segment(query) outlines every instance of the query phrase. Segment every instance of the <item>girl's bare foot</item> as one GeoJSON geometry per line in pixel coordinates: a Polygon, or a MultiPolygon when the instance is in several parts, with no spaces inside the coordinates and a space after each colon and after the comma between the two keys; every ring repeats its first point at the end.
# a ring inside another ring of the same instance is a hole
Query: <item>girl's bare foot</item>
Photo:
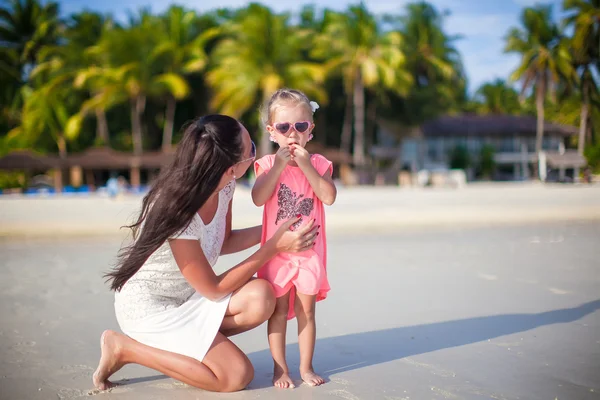
{"type": "Polygon", "coordinates": [[[100,390],[106,390],[111,388],[116,385],[114,384],[107,379],[117,371],[122,368],[124,364],[120,359],[121,348],[120,343],[122,339],[120,334],[106,329],[101,336],[101,357],[97,368],[93,375],[93,383],[96,388],[100,390]]]}
{"type": "Polygon", "coordinates": [[[305,371],[301,371],[301,377],[304,382],[311,386],[318,386],[325,383],[325,380],[314,372],[314,371],[311,367],[311,369],[305,371]]]}
{"type": "Polygon", "coordinates": [[[281,369],[276,367],[274,368],[273,381],[273,386],[284,389],[295,388],[295,386],[292,380],[289,375],[289,373],[281,369]]]}

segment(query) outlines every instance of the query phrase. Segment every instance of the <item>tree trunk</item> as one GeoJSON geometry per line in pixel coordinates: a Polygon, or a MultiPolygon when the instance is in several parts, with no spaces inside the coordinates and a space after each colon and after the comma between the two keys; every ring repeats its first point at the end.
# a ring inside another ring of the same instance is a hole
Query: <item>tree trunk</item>
{"type": "Polygon", "coordinates": [[[145,106],[145,96],[140,95],[133,99],[131,105],[132,138],[133,150],[134,155],[138,156],[143,153],[142,128],[142,123],[141,119],[145,106]]]}
{"type": "Polygon", "coordinates": [[[364,145],[364,130],[365,126],[364,109],[364,88],[362,82],[360,71],[358,71],[355,78],[354,87],[354,93],[353,97],[354,103],[354,111],[355,135],[353,157],[353,162],[355,166],[363,166],[365,162],[364,145]]]}
{"type": "Polygon", "coordinates": [[[583,155],[585,148],[585,138],[587,130],[587,122],[589,110],[589,98],[587,94],[587,82],[585,82],[583,89],[583,99],[581,111],[580,124],[579,134],[578,141],[578,154],[583,155]]]}
{"type": "MultiPolygon", "coordinates": [[[[542,149],[544,129],[544,108],[545,86],[545,76],[540,76],[538,80],[538,86],[536,96],[536,109],[537,115],[536,136],[535,151],[538,158],[542,149]]],[[[539,163],[534,163],[534,176],[539,179],[540,175],[539,167],[539,163]]]]}
{"type": "Polygon", "coordinates": [[[59,152],[59,156],[61,160],[65,160],[67,156],[67,152],[66,141],[64,136],[62,133],[58,135],[57,144],[59,152]]]}
{"type": "Polygon", "coordinates": [[[172,142],[174,122],[175,112],[176,106],[176,102],[175,97],[169,96],[167,103],[164,128],[163,133],[162,152],[170,152],[172,148],[172,142]]]}
{"type": "MultiPolygon", "coordinates": [[[[268,131],[267,131],[265,127],[261,135],[260,140],[258,151],[257,158],[270,154],[272,151],[272,143],[270,140],[270,135],[268,131]]],[[[268,104],[268,94],[275,92],[270,89],[272,88],[268,88],[263,90],[263,95],[262,104],[268,104]]],[[[259,122],[261,119],[259,114],[259,116],[259,122]]]]}
{"type": "Polygon", "coordinates": [[[57,140],[57,145],[59,153],[60,163],[57,169],[55,175],[55,189],[57,193],[63,192],[62,191],[64,183],[64,172],[62,163],[66,160],[67,156],[67,150],[66,141],[63,133],[60,133],[57,140]]]}
{"type": "Polygon", "coordinates": [[[352,123],[352,108],[353,104],[352,93],[348,91],[347,95],[344,119],[340,146],[340,150],[350,155],[351,149],[352,123]]]}
{"type": "Polygon", "coordinates": [[[105,146],[109,146],[109,137],[108,126],[105,111],[101,109],[96,109],[95,111],[97,123],[96,130],[96,140],[98,144],[105,146]]]}
{"type": "Polygon", "coordinates": [[[374,95],[368,103],[367,110],[366,137],[366,149],[367,157],[368,159],[374,142],[376,132],[376,128],[377,124],[376,120],[377,104],[374,95]]]}
{"type": "Polygon", "coordinates": [[[259,149],[259,153],[257,157],[258,158],[271,153],[272,149],[269,132],[265,129],[264,130],[261,135],[259,149]]]}

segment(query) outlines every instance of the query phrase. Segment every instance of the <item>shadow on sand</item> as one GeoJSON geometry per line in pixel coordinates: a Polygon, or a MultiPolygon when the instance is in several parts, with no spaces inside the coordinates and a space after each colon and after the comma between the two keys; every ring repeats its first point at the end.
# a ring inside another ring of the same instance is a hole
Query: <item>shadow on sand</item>
{"type": "MultiPolygon", "coordinates": [[[[332,374],[361,368],[438,350],[475,343],[502,336],[530,330],[541,326],[573,322],[600,309],[600,299],[574,307],[533,314],[508,314],[473,318],[412,326],[393,328],[377,331],[364,332],[318,339],[316,345],[315,369],[327,376],[332,374]]],[[[263,371],[272,371],[272,361],[269,349],[248,354],[257,374],[250,388],[271,387],[270,376],[263,371]]],[[[286,350],[289,366],[298,365],[298,347],[295,343],[287,346],[286,350]]]]}

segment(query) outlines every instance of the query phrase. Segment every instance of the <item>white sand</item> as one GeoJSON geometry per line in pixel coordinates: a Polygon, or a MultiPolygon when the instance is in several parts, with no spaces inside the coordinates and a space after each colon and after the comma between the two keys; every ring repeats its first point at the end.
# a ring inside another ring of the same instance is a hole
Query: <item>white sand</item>
{"type": "MultiPolygon", "coordinates": [[[[579,220],[599,217],[600,189],[579,187],[475,187],[460,191],[412,191],[355,189],[340,191],[339,203],[330,210],[329,253],[330,298],[317,306],[318,334],[315,368],[327,377],[328,383],[317,389],[304,385],[284,393],[269,386],[271,366],[264,325],[235,339],[254,364],[257,373],[248,390],[230,395],[213,394],[190,388],[143,367],[127,366],[114,376],[124,384],[109,393],[93,392],[90,378],[99,358],[99,337],[103,329],[117,329],[112,303],[113,297],[100,277],[113,261],[121,241],[110,221],[120,225],[126,209],[132,210],[139,200],[0,200],[0,224],[5,235],[22,235],[0,241],[0,399],[75,399],[93,395],[100,399],[343,399],[599,399],[600,385],[600,274],[598,270],[600,223],[579,220]],[[49,238],[33,238],[30,234],[51,233],[51,223],[76,214],[53,232],[71,235],[100,232],[114,235],[49,238]],[[47,230],[42,232],[30,223],[42,219],[47,230]],[[358,218],[363,210],[370,216],[366,223],[358,218]],[[98,230],[82,229],[92,223],[98,230]],[[477,227],[459,227],[466,223],[477,227]],[[531,212],[536,218],[523,216],[531,212]]],[[[261,213],[246,205],[248,193],[240,189],[235,201],[237,224],[255,223],[261,213]]],[[[294,321],[288,329],[290,368],[297,371],[298,359],[294,321]]],[[[223,257],[217,266],[221,271],[242,259],[245,254],[223,257]]]]}
{"type": "MultiPolygon", "coordinates": [[[[362,231],[394,231],[419,227],[462,226],[477,226],[574,220],[600,220],[600,186],[544,185],[525,183],[471,185],[462,190],[442,189],[427,189],[403,190],[393,187],[339,189],[338,198],[334,206],[327,210],[328,229],[333,232],[362,231]]],[[[19,196],[0,196],[0,237],[37,236],[119,234],[119,227],[130,221],[140,206],[140,197],[124,197],[115,200],[96,196],[78,197],[58,197],[38,198],[19,196]]],[[[253,205],[247,188],[239,185],[234,200],[234,227],[244,227],[261,223],[261,210],[253,205]]]]}

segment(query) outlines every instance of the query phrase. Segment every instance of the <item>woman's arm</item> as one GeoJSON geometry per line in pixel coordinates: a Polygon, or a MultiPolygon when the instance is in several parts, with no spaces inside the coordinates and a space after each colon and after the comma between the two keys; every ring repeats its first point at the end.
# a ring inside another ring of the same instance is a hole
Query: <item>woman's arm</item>
{"type": "Polygon", "coordinates": [[[233,254],[247,249],[260,243],[262,231],[262,225],[252,227],[238,230],[232,230],[228,238],[223,244],[221,251],[221,255],[233,254]]]}
{"type": "Polygon", "coordinates": [[[247,249],[261,242],[262,226],[256,226],[244,229],[236,230],[232,230],[232,206],[233,198],[230,202],[226,218],[226,228],[224,241],[221,250],[221,255],[236,253],[247,249]]]}
{"type": "Polygon", "coordinates": [[[313,220],[295,231],[290,231],[290,227],[300,219],[296,217],[285,222],[278,230],[275,235],[253,254],[248,258],[229,270],[217,276],[204,254],[198,241],[194,240],[178,239],[168,241],[176,262],[183,275],[195,290],[207,298],[214,301],[218,300],[240,288],[268,261],[279,252],[294,252],[307,250],[313,245],[317,230],[313,220]]]}

